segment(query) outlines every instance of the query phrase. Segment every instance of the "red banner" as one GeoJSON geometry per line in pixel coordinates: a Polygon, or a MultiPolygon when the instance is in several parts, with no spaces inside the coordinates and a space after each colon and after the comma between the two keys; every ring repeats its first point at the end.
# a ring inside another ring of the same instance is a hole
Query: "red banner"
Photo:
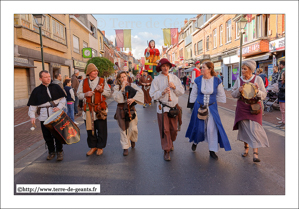
{"type": "Polygon", "coordinates": [[[116,41],[117,47],[122,48],[124,47],[124,31],[122,30],[115,30],[116,34],[116,41]]]}
{"type": "Polygon", "coordinates": [[[247,19],[249,23],[252,21],[252,14],[247,14],[247,19]]]}
{"type": "Polygon", "coordinates": [[[170,30],[171,34],[171,45],[174,45],[178,43],[178,28],[171,28],[171,32],[170,30]]]}

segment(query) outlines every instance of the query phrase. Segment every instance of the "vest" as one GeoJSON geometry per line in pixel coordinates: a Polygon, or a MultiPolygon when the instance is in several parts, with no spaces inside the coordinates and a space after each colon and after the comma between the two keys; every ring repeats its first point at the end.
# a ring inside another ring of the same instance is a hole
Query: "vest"
{"type": "Polygon", "coordinates": [[[67,94],[67,98],[66,96],[67,102],[74,102],[74,101],[71,96],[70,91],[70,90],[73,88],[69,86],[65,86],[64,88],[67,94]]]}
{"type": "MultiPolygon", "coordinates": [[[[102,95],[99,91],[95,90],[94,89],[95,94],[94,95],[94,103],[92,103],[92,97],[86,97],[86,103],[88,103],[90,111],[93,105],[94,107],[94,111],[96,112],[101,109],[102,109],[106,110],[107,106],[106,101],[105,103],[106,98],[103,96],[102,95]]],[[[83,93],[85,93],[89,91],[92,91],[89,85],[88,79],[86,77],[83,82],[83,93]]],[[[104,81],[106,81],[102,78],[99,78],[99,82],[98,84],[103,86],[104,89],[104,81]]],[[[86,113],[86,104],[84,104],[84,110],[86,113]]]]}

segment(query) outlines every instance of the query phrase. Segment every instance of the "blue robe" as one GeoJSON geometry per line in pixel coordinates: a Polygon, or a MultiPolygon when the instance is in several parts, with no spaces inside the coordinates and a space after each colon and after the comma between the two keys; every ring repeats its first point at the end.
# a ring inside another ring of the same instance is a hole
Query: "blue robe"
{"type": "MultiPolygon", "coordinates": [[[[194,104],[194,108],[192,113],[191,118],[185,137],[189,138],[189,142],[199,143],[205,140],[205,125],[204,120],[202,120],[198,119],[197,115],[198,109],[200,105],[204,105],[204,95],[201,91],[201,84],[203,77],[204,76],[198,76],[194,81],[194,82],[197,86],[198,90],[198,95],[196,100],[194,104]]],[[[209,106],[209,114],[211,114],[212,115],[218,129],[218,142],[220,146],[220,147],[225,149],[225,151],[230,151],[231,147],[228,138],[222,125],[218,111],[217,100],[216,102],[217,89],[218,85],[220,85],[222,81],[217,77],[214,77],[214,88],[213,92],[210,96],[209,104],[215,103],[213,105],[209,106]]]]}

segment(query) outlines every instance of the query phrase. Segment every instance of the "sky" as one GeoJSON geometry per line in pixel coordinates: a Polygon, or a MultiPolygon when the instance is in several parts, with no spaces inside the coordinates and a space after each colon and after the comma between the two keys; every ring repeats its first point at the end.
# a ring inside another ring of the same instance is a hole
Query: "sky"
{"type": "Polygon", "coordinates": [[[155,40],[156,47],[161,53],[162,45],[164,45],[163,34],[162,28],[178,28],[178,32],[183,25],[184,27],[184,21],[187,17],[188,20],[197,16],[197,14],[181,14],[169,15],[171,14],[164,15],[158,14],[148,15],[150,14],[142,15],[131,15],[127,14],[117,15],[104,15],[92,14],[97,20],[98,27],[101,31],[105,31],[105,36],[111,41],[115,42],[115,29],[131,29],[131,38],[132,52],[134,57],[138,59],[144,56],[144,51],[147,47],[147,42],[152,39],[155,40]]]}

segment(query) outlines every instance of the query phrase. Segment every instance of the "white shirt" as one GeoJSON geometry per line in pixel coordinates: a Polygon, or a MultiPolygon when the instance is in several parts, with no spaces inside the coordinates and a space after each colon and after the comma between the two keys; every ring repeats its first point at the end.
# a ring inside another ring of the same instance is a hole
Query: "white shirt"
{"type": "MultiPolygon", "coordinates": [[[[210,96],[211,93],[212,95],[214,88],[214,77],[207,79],[202,78],[201,87],[201,91],[204,95],[204,102],[205,104],[209,104],[210,96]]],[[[217,102],[226,103],[226,96],[223,85],[218,85],[217,89],[216,100],[217,102]]],[[[195,103],[196,100],[198,95],[198,89],[196,84],[194,84],[190,95],[190,103],[195,103]]]]}
{"type": "MultiPolygon", "coordinates": [[[[259,87],[258,89],[259,91],[257,95],[257,97],[260,97],[262,101],[263,100],[266,98],[267,94],[262,78],[258,76],[256,76],[254,83],[257,83],[259,87]]],[[[235,82],[231,92],[232,97],[237,98],[238,98],[242,95],[241,94],[239,91],[240,84],[239,80],[239,76],[238,78],[235,82]]],[[[248,82],[253,79],[254,75],[252,75],[252,77],[247,80],[244,79],[242,75],[241,78],[245,83],[248,82]]]]}
{"type": "MultiPolygon", "coordinates": [[[[52,107],[50,107],[48,108],[49,114],[48,116],[47,108],[41,108],[40,113],[40,115],[36,118],[40,121],[45,121],[48,117],[54,113],[52,107]]],[[[48,102],[45,103],[37,106],[30,105],[29,108],[28,114],[30,118],[35,118],[35,114],[37,110],[38,107],[43,107],[50,106],[52,105],[48,102]]],[[[64,107],[65,107],[66,102],[66,98],[64,97],[61,98],[53,101],[55,104],[58,104],[57,108],[62,109],[64,107]]],[[[47,88],[47,92],[50,97],[51,99],[52,97],[48,88],[48,86],[46,86],[47,88]]]]}
{"type": "MultiPolygon", "coordinates": [[[[178,105],[178,97],[184,94],[185,91],[183,85],[182,85],[180,80],[177,76],[172,74],[168,74],[169,76],[169,82],[173,82],[176,88],[174,91],[171,87],[170,90],[170,96],[172,101],[168,102],[169,96],[169,94],[164,94],[166,95],[162,96],[162,92],[169,86],[168,83],[168,78],[162,73],[157,76],[156,76],[152,82],[151,87],[149,93],[151,97],[155,100],[158,100],[167,105],[171,107],[174,107],[177,103],[178,105]]],[[[157,113],[158,113],[162,114],[162,110],[158,109],[160,104],[158,101],[157,106],[157,113]]],[[[164,107],[164,112],[169,112],[169,108],[168,107],[164,107]]]]}
{"type": "MultiPolygon", "coordinates": [[[[84,104],[86,103],[86,99],[85,99],[83,91],[83,87],[84,81],[83,81],[81,82],[80,83],[77,92],[77,93],[79,100],[83,100],[84,104]]],[[[105,82],[104,91],[102,92],[102,96],[105,96],[106,98],[110,97],[111,94],[111,90],[106,81],[105,82]]],[[[89,85],[92,91],[95,89],[99,82],[99,77],[98,77],[91,81],[89,78],[85,78],[89,80],[89,85]]],[[[83,110],[82,115],[82,116],[85,121],[86,117],[85,113],[83,110]]],[[[94,118],[97,119],[96,114],[94,111],[94,118]]],[[[92,102],[94,102],[94,96],[92,96],[92,102]]],[[[108,106],[106,109],[107,113],[108,111],[108,106]]]]}

